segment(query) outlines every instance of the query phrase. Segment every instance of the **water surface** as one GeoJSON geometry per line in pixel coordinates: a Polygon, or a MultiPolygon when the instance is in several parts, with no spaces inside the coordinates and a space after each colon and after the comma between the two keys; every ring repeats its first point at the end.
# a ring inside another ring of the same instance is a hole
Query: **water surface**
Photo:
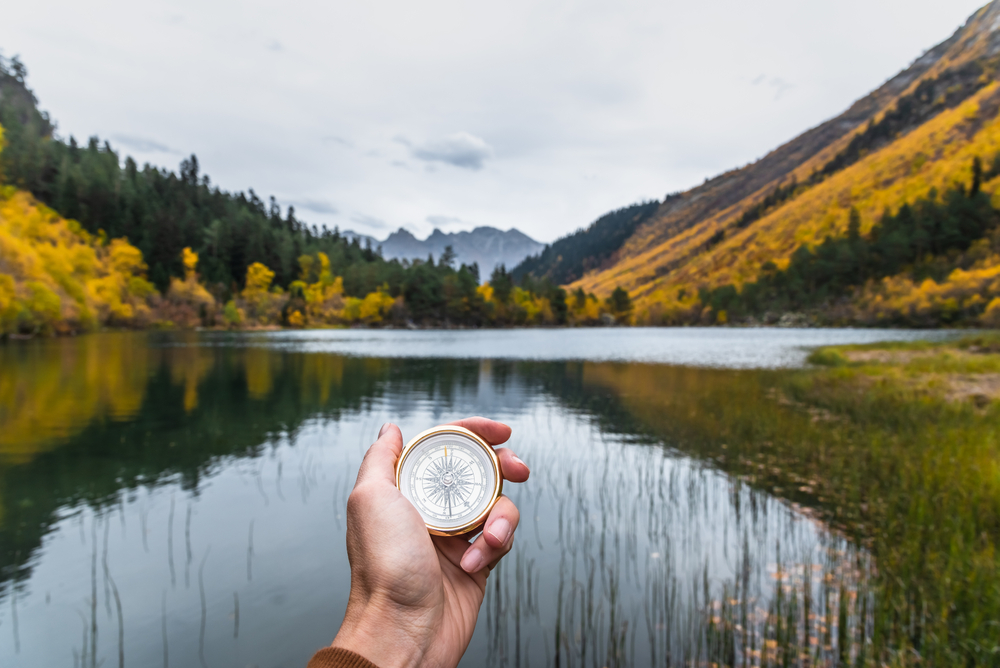
{"type": "Polygon", "coordinates": [[[0,666],[303,666],[312,652],[333,640],[346,604],[350,578],[343,538],[345,503],[362,456],[384,421],[399,423],[405,439],[430,426],[475,413],[503,420],[513,427],[512,447],[533,469],[529,483],[504,487],[523,513],[515,549],[491,577],[479,625],[463,665],[678,665],[718,651],[720,615],[741,616],[744,650],[754,664],[768,645],[754,630],[789,586],[803,589],[819,610],[835,610],[839,596],[865,596],[849,576],[835,589],[822,583],[866,565],[866,555],[796,504],[730,477],[698,453],[686,429],[652,429],[641,407],[655,397],[657,410],[686,425],[715,400],[731,402],[735,387],[746,396],[764,394],[774,371],[669,366],[648,360],[731,367],[782,367],[802,362],[805,345],[924,334],[865,330],[699,330],[688,329],[476,332],[313,332],[260,335],[194,334],[110,334],[1,346],[0,355],[0,666]]]}
{"type": "Polygon", "coordinates": [[[939,340],[957,335],[954,330],[745,328],[686,327],[682,328],[619,328],[476,330],[376,330],[364,329],[285,331],[233,337],[223,334],[204,338],[203,343],[215,341],[222,345],[255,345],[308,352],[320,352],[377,357],[456,358],[481,359],[624,361],[731,368],[791,368],[803,365],[809,350],[820,346],[922,339],[939,340]]]}

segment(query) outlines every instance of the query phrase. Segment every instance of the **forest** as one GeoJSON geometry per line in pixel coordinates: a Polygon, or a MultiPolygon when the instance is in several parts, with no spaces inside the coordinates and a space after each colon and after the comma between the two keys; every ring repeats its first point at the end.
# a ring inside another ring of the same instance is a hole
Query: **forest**
{"type": "Polygon", "coordinates": [[[267,203],[252,190],[232,194],[214,186],[193,155],[183,161],[177,173],[122,157],[108,142],[92,136],[85,145],[58,137],[55,126],[26,84],[27,68],[16,58],[0,60],[0,125],[3,129],[0,180],[4,185],[0,213],[0,333],[25,335],[82,331],[101,326],[144,327],[233,327],[375,325],[497,326],[591,324],[625,321],[632,308],[627,296],[602,301],[593,295],[576,295],[569,304],[558,283],[524,274],[517,277],[500,265],[491,274],[489,283],[481,283],[479,266],[456,265],[451,251],[435,260],[385,261],[378,248],[364,247],[332,230],[300,221],[290,205],[284,212],[272,196],[267,203]],[[117,286],[96,288],[98,280],[117,286]]]}
{"type": "MultiPolygon", "coordinates": [[[[875,223],[864,223],[872,208],[852,207],[846,231],[802,242],[786,258],[773,251],[746,280],[680,282],[668,298],[663,291],[636,295],[617,285],[604,299],[571,283],[614,262],[620,248],[661,206],[655,199],[613,211],[510,269],[498,265],[486,278],[477,265],[458,264],[450,250],[437,259],[385,260],[378,248],[364,247],[333,230],[306,223],[270,196],[266,202],[254,191],[230,193],[213,184],[192,154],[175,172],[122,157],[106,140],[62,138],[26,83],[26,68],[16,57],[0,64],[0,335],[60,334],[106,327],[172,327],[487,326],[776,323],[784,314],[808,314],[800,323],[923,326],[1000,324],[1000,215],[984,186],[1000,176],[1000,152],[986,167],[978,156],[972,162],[971,183],[932,190],[895,208],[888,203],[875,223]]],[[[841,170],[904,129],[952,106],[954,118],[942,116],[936,124],[980,122],[961,102],[983,88],[976,69],[920,85],[877,122],[871,123],[831,160],[841,170]],[[942,98],[935,93],[945,83],[953,84],[942,98]]],[[[743,231],[768,244],[771,234],[760,228],[786,207],[808,199],[810,188],[827,175],[823,168],[801,184],[794,177],[742,211],[729,230],[719,227],[701,240],[701,255],[710,255],[743,231]]],[[[916,134],[893,144],[897,152],[923,140],[916,134]]],[[[915,174],[929,163],[915,158],[909,168],[915,174]]]]}
{"type": "Polygon", "coordinates": [[[1000,324],[1000,297],[994,297],[1000,285],[992,268],[976,271],[976,260],[989,260],[1000,248],[1000,212],[981,189],[982,183],[1000,175],[1000,155],[986,171],[979,157],[973,161],[971,182],[966,189],[960,185],[939,197],[936,191],[910,205],[905,203],[895,214],[886,211],[865,237],[861,234],[862,220],[857,208],[851,209],[847,234],[839,237],[828,236],[819,245],[802,244],[792,255],[786,267],[780,269],[772,260],[765,263],[757,280],[743,284],[741,289],[730,283],[698,294],[703,308],[711,311],[711,319],[722,322],[772,313],[821,309],[830,319],[866,320],[922,326],[976,321],[1000,324]],[[860,313],[861,308],[872,305],[872,292],[879,292],[880,282],[895,276],[920,286],[911,297],[912,304],[900,303],[890,312],[860,313]],[[938,288],[949,280],[962,285],[962,294],[947,294],[938,288]],[[940,303],[932,303],[935,292],[940,303]]]}
{"type": "Polygon", "coordinates": [[[580,278],[587,272],[599,267],[610,259],[640,225],[656,213],[660,203],[654,200],[636,204],[613,211],[601,217],[589,226],[560,239],[548,246],[538,255],[526,258],[513,271],[514,276],[519,279],[529,274],[561,284],[567,284],[580,278]]]}

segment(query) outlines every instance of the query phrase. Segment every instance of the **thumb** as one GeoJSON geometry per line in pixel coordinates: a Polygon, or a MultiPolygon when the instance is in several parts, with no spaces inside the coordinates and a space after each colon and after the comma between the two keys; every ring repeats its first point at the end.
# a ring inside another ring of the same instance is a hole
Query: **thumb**
{"type": "Polygon", "coordinates": [[[386,423],[381,427],[377,441],[369,448],[359,469],[356,486],[364,482],[385,482],[395,487],[395,466],[403,447],[403,441],[400,429],[394,423],[386,423]]]}

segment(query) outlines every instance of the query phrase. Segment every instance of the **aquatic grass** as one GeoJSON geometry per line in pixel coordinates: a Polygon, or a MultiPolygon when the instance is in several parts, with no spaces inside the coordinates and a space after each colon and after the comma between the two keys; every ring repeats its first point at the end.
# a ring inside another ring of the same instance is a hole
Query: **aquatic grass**
{"type": "MultiPolygon", "coordinates": [[[[915,386],[904,381],[914,375],[928,373],[991,373],[1000,366],[1000,354],[976,354],[983,362],[971,365],[962,358],[970,353],[945,347],[930,358],[916,358],[900,362],[884,374],[867,367],[799,375],[786,385],[787,393],[797,401],[846,418],[834,431],[838,442],[864,443],[864,448],[844,448],[851,455],[827,459],[820,477],[829,485],[849,492],[843,496],[865,528],[856,533],[871,546],[880,568],[877,618],[888,648],[907,649],[937,665],[996,665],[1000,660],[1000,563],[996,554],[1000,535],[1000,414],[996,402],[982,410],[972,402],[948,397],[944,383],[915,386]]],[[[787,449],[783,455],[793,462],[806,460],[787,449]]]]}
{"type": "MultiPolygon", "coordinates": [[[[929,370],[990,373],[1000,361],[1000,354],[971,352],[964,344],[896,344],[886,349],[931,351],[933,357],[885,358],[875,364],[829,364],[821,369],[787,373],[753,372],[709,372],[659,367],[586,365],[583,375],[591,385],[615,392],[622,403],[654,433],[740,477],[750,485],[786,497],[817,515],[871,552],[877,566],[863,586],[871,595],[869,613],[841,609],[838,601],[829,614],[839,618],[870,615],[870,634],[860,646],[843,647],[845,629],[825,620],[824,627],[841,629],[828,643],[839,658],[846,651],[868,663],[951,665],[997,665],[1000,660],[1000,560],[1000,410],[995,402],[984,409],[970,401],[950,399],[942,388],[907,382],[929,370]]],[[[790,601],[775,600],[761,657],[767,657],[768,647],[785,645],[790,601]]],[[[832,351],[844,357],[855,347],[832,351]]]]}

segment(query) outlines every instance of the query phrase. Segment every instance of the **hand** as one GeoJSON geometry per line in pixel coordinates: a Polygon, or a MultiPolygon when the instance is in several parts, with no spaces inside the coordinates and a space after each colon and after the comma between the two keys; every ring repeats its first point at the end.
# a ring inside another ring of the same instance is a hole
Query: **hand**
{"type": "MultiPolygon", "coordinates": [[[[364,458],[347,505],[347,547],[351,570],[351,590],[345,618],[332,646],[351,650],[382,668],[410,666],[456,667],[470,642],[482,602],[489,572],[511,549],[520,514],[512,501],[503,495],[490,512],[481,535],[470,545],[466,538],[430,536],[417,509],[400,493],[395,484],[395,465],[404,445],[399,427],[387,422],[364,458]]],[[[452,423],[473,431],[491,445],[503,444],[510,436],[511,428],[495,421],[474,417],[452,423]]],[[[530,469],[507,448],[498,448],[497,453],[505,481],[522,482],[528,479],[530,469]]]]}

